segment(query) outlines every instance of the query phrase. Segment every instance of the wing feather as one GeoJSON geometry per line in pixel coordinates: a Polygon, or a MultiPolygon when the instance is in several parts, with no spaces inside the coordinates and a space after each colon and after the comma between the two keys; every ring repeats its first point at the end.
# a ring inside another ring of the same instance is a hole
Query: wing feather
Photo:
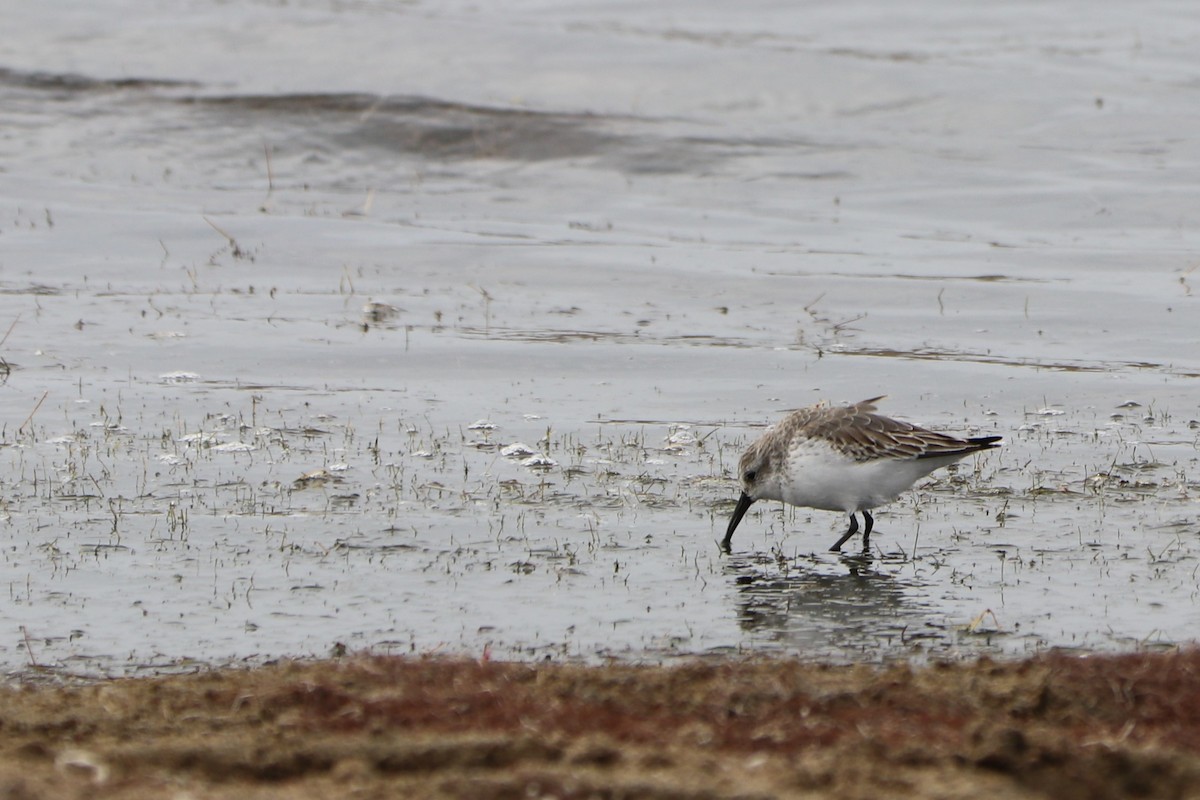
{"type": "Polygon", "coordinates": [[[798,427],[806,436],[823,439],[836,449],[855,461],[867,462],[883,458],[892,459],[910,459],[943,457],[961,455],[993,447],[1000,437],[983,437],[964,440],[874,413],[875,403],[883,396],[842,407],[816,406],[795,411],[788,421],[790,427],[798,427]]]}

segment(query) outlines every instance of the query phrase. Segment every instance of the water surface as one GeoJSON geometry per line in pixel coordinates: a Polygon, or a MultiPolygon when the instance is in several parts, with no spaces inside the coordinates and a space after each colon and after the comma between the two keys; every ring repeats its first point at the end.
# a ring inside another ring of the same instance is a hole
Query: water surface
{"type": "Polygon", "coordinates": [[[1195,167],[1198,160],[1193,67],[1200,22],[1168,2],[1126,11],[1025,4],[963,14],[954,3],[802,7],[518,3],[501,10],[443,4],[193,2],[169,13],[111,0],[58,9],[17,1],[0,52],[0,317],[6,380],[1,391],[4,542],[0,662],[11,672],[38,666],[95,675],[361,649],[586,660],[777,652],[846,661],[1166,646],[1196,639],[1198,442],[1195,167]],[[1006,447],[938,474],[880,513],[868,556],[825,553],[846,523],[836,514],[760,504],[746,517],[728,557],[716,549],[737,492],[732,470],[742,449],[785,410],[820,400],[845,403],[887,393],[883,411],[952,433],[1006,436],[1006,447]]]}

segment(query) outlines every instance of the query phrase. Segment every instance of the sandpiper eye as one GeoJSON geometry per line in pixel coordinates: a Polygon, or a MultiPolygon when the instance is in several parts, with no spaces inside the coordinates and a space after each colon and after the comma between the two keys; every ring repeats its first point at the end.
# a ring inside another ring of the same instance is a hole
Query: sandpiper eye
{"type": "Polygon", "coordinates": [[[744,480],[748,483],[752,483],[755,479],[757,475],[757,470],[746,470],[743,475],[744,480]]]}

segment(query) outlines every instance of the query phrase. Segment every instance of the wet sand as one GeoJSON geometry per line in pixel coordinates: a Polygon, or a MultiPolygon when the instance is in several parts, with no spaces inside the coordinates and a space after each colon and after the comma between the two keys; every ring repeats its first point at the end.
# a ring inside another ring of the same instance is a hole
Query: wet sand
{"type": "Polygon", "coordinates": [[[11,798],[322,798],[326,797],[549,798],[989,797],[1097,800],[1131,797],[1196,797],[1200,792],[1200,720],[1197,716],[1200,654],[1195,650],[1093,657],[1048,654],[1028,661],[945,663],[919,669],[823,665],[776,659],[700,661],[661,667],[615,665],[603,667],[367,656],[78,686],[3,690],[0,724],[0,792],[11,798]]]}

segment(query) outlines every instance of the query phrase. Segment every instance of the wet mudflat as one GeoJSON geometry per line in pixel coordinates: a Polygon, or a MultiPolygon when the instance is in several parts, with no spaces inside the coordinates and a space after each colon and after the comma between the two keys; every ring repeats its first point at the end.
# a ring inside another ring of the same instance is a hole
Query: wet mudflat
{"type": "Polygon", "coordinates": [[[4,523],[0,665],[14,682],[66,682],[352,654],[506,661],[620,665],[763,656],[892,668],[972,659],[1105,652],[1175,651],[1200,633],[1197,300],[1193,57],[1200,27],[1169,9],[1076,14],[1061,6],[962,12],[936,1],[906,10],[770,9],[510,5],[504,12],[444,5],[194,3],[163,16],[116,0],[59,13],[20,1],[8,15],[0,56],[0,372],[0,510],[4,523]],[[737,492],[732,470],[743,448],[789,408],[885,395],[882,412],[960,435],[1004,435],[1005,447],[936,474],[878,514],[871,552],[826,553],[846,524],[839,515],[759,504],[742,523],[729,556],[716,548],[737,492]]]}
{"type": "MultiPolygon", "coordinates": [[[[77,675],[357,650],[583,660],[771,652],[866,661],[978,653],[1027,654],[1053,647],[1108,649],[1182,644],[1194,635],[1196,544],[1190,515],[1195,434],[1186,421],[1143,405],[1087,413],[1048,406],[1020,411],[991,404],[918,420],[951,430],[1005,432],[1007,447],[939,474],[878,516],[880,534],[867,554],[824,552],[846,523],[839,515],[766,506],[752,512],[727,556],[716,549],[736,493],[730,470],[763,421],[661,413],[667,389],[654,385],[662,360],[598,380],[591,365],[641,345],[516,342],[431,327],[406,330],[352,320],[329,326],[339,346],[312,340],[281,347],[297,373],[250,384],[188,356],[189,329],[181,313],[172,326],[122,333],[163,360],[150,376],[110,376],[88,386],[52,352],[32,356],[60,364],[15,365],[10,387],[36,369],[50,393],[7,447],[10,617],[19,633],[8,643],[10,669],[55,667],[77,675]],[[523,370],[525,362],[560,359],[559,375],[547,378],[523,370]],[[622,396],[632,384],[651,401],[649,419],[630,419],[643,401],[622,396]],[[315,352],[330,366],[320,380],[302,377],[315,352]],[[569,347],[591,350],[574,366],[567,361],[569,347]],[[501,399],[488,399],[489,384],[507,387],[501,399]]],[[[743,376],[747,349],[686,346],[671,351],[675,361],[743,376]]],[[[205,309],[261,302],[246,296],[213,295],[205,309]]],[[[221,333],[230,362],[247,357],[230,332],[221,333]]],[[[42,319],[66,298],[39,295],[42,319]]],[[[256,349],[272,345],[246,330],[256,349]]],[[[695,397],[693,412],[713,406],[695,397]]]]}

